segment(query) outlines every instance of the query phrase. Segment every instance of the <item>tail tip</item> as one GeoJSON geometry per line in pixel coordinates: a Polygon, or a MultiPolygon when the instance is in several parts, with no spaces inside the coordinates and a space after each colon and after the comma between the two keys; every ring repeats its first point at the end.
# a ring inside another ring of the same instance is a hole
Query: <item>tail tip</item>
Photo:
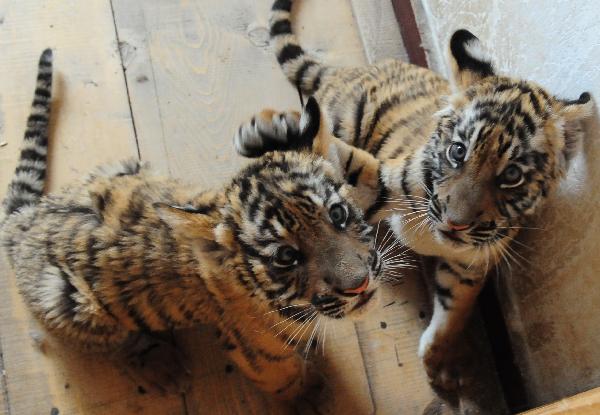
{"type": "Polygon", "coordinates": [[[53,52],[51,48],[46,48],[42,53],[40,57],[40,63],[51,63],[52,61],[53,56],[53,52]]]}

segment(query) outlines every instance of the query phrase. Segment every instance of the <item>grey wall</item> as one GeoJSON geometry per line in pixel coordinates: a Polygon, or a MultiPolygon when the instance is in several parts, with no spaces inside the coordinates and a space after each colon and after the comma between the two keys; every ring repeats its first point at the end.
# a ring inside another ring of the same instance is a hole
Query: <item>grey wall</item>
{"type": "MultiPolygon", "coordinates": [[[[581,154],[575,161],[567,179],[533,226],[543,229],[525,231],[518,247],[521,265],[513,263],[512,270],[504,273],[500,282],[503,299],[514,345],[532,404],[540,404],[600,385],[600,213],[600,136],[597,118],[588,124],[589,133],[581,154]]],[[[600,100],[600,2],[579,0],[413,0],[431,66],[447,74],[445,60],[446,46],[451,33],[458,28],[467,28],[477,35],[489,48],[500,73],[536,81],[557,95],[576,99],[582,91],[589,91],[600,100]]]]}

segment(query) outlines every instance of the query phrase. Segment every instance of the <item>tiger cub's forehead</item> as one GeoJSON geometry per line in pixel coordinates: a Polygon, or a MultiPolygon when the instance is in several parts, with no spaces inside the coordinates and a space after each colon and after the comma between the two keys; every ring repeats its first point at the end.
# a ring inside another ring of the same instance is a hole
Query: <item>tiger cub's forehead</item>
{"type": "Polygon", "coordinates": [[[265,241],[289,238],[303,228],[310,228],[315,222],[322,221],[327,207],[342,200],[338,192],[341,184],[333,179],[330,170],[331,166],[319,157],[294,154],[278,154],[258,161],[241,173],[234,181],[228,192],[229,205],[227,209],[228,214],[245,234],[265,241]]]}
{"type": "Polygon", "coordinates": [[[465,93],[464,99],[457,101],[454,107],[456,116],[453,139],[468,144],[469,152],[491,153],[500,159],[515,159],[529,151],[545,151],[549,140],[554,139],[545,134],[546,127],[553,119],[552,114],[553,98],[542,88],[532,83],[508,78],[495,77],[493,81],[474,86],[465,93]]]}

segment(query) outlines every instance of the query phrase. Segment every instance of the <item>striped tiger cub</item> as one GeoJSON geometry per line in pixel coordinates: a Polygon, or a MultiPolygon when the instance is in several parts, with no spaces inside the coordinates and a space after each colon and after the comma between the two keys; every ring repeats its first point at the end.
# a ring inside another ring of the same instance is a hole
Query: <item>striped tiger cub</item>
{"type": "MultiPolygon", "coordinates": [[[[207,323],[217,326],[226,353],[258,387],[283,399],[293,399],[320,378],[304,358],[314,345],[325,347],[324,327],[345,318],[357,318],[373,308],[379,297],[379,281],[393,267],[376,249],[369,225],[355,202],[349,197],[350,188],[330,163],[315,155],[296,153],[273,153],[250,164],[221,189],[209,192],[174,180],[154,177],[136,160],[100,169],[58,193],[42,196],[45,179],[52,73],[50,49],[41,55],[33,108],[27,124],[21,156],[3,205],[0,240],[15,270],[17,285],[30,309],[48,331],[60,339],[88,351],[116,351],[140,343],[150,347],[153,333],[207,323]],[[295,351],[300,342],[305,349],[295,351]]],[[[311,105],[300,118],[299,139],[311,142],[320,132],[320,109],[311,105]]]]}
{"type": "Polygon", "coordinates": [[[498,75],[477,38],[465,29],[454,32],[449,45],[453,78],[449,81],[429,70],[396,60],[389,60],[366,67],[336,68],[324,64],[306,54],[293,34],[290,18],[292,0],[276,0],[272,8],[270,34],[277,59],[288,79],[304,94],[314,97],[323,106],[329,134],[323,134],[311,143],[300,143],[297,138],[299,119],[297,113],[264,111],[240,128],[234,139],[236,150],[247,157],[258,156],[269,150],[284,150],[302,145],[332,161],[353,188],[368,219],[373,223],[385,218],[399,240],[419,254],[437,257],[434,308],[432,320],[421,338],[419,350],[431,382],[446,389],[453,389],[461,382],[454,369],[453,344],[460,335],[489,271],[514,257],[511,241],[557,186],[582,140],[582,120],[590,115],[593,105],[589,94],[583,93],[577,100],[567,101],[558,98],[533,82],[498,75]]]}

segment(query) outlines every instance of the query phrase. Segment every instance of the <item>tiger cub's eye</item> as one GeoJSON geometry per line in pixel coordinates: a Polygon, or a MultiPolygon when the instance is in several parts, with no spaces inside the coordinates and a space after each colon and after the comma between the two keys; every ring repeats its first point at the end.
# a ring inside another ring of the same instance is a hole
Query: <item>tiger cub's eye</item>
{"type": "Polygon", "coordinates": [[[516,187],[523,183],[524,179],[523,173],[519,166],[515,165],[509,165],[502,173],[499,178],[500,178],[500,183],[501,187],[507,188],[516,187]]]}
{"type": "Polygon", "coordinates": [[[298,261],[300,257],[300,253],[292,247],[287,245],[279,247],[275,253],[273,260],[273,264],[278,267],[283,268],[287,268],[298,264],[298,261]]]}
{"type": "Polygon", "coordinates": [[[450,145],[447,150],[447,157],[450,162],[454,165],[463,162],[466,156],[467,152],[465,145],[461,143],[455,142],[450,145]]]}
{"type": "Polygon", "coordinates": [[[335,204],[331,206],[329,211],[329,215],[332,222],[336,228],[341,229],[345,227],[348,216],[347,208],[341,204],[335,204]]]}

